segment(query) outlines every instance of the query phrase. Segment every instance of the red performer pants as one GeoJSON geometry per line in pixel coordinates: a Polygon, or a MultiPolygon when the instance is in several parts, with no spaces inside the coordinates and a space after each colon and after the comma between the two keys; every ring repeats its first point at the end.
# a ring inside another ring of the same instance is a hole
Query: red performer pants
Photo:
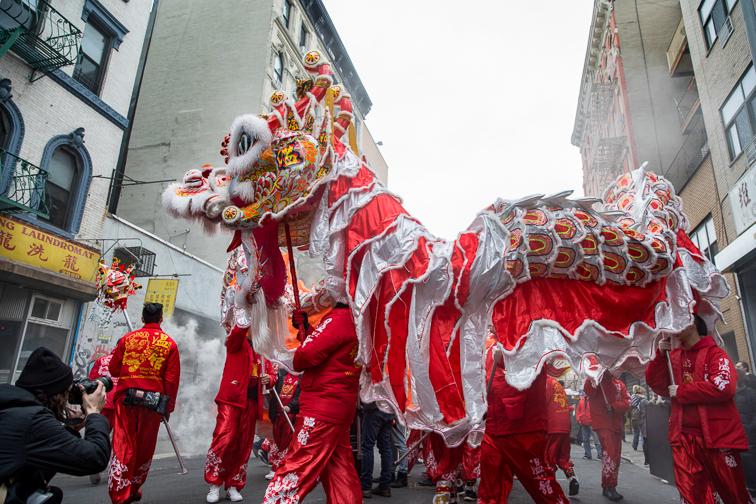
{"type": "Polygon", "coordinates": [[[218,412],[211,446],[207,455],[205,469],[205,481],[216,486],[225,485],[226,489],[234,486],[238,491],[245,487],[247,466],[254,440],[254,434],[257,418],[258,405],[257,401],[249,400],[244,408],[223,403],[218,403],[218,412]]]}
{"type": "Polygon", "coordinates": [[[515,475],[536,504],[569,504],[560,486],[555,479],[554,473],[543,461],[545,446],[545,431],[532,432],[500,436],[485,434],[481,447],[481,478],[478,491],[478,504],[493,504],[506,503],[513,485],[513,475],[515,475]]]}
{"type": "Polygon", "coordinates": [[[362,504],[361,484],[355,468],[349,437],[350,424],[336,425],[299,414],[295,426],[296,434],[290,445],[288,454],[267,488],[263,504],[296,504],[302,502],[306,495],[314,489],[320,479],[323,485],[328,504],[362,504]]]}
{"type": "Polygon", "coordinates": [[[473,448],[466,443],[465,442],[463,456],[461,476],[463,480],[468,481],[476,480],[480,475],[480,459],[481,447],[473,448]]]}
{"type": "Polygon", "coordinates": [[[108,491],[111,501],[115,504],[121,503],[128,499],[130,495],[135,494],[144,483],[149,471],[156,444],[161,418],[157,412],[145,408],[134,406],[126,406],[119,402],[116,405],[116,413],[113,437],[112,450],[108,475],[108,491]]]}
{"type": "Polygon", "coordinates": [[[425,463],[427,476],[435,483],[442,481],[448,481],[455,483],[461,472],[461,466],[464,454],[464,444],[453,448],[446,446],[444,439],[441,435],[434,433],[426,438],[425,443],[429,444],[428,454],[426,456],[425,463]]]}
{"type": "Polygon", "coordinates": [[[557,468],[562,469],[565,474],[571,471],[574,465],[571,459],[570,433],[552,433],[547,434],[546,443],[545,459],[547,464],[553,468],[557,468]]]}
{"type": "Polygon", "coordinates": [[[681,497],[681,504],[713,504],[719,501],[712,494],[717,494],[724,504],[747,503],[754,503],[746,489],[745,478],[739,452],[731,449],[707,449],[703,438],[683,432],[681,436],[681,444],[672,446],[676,484],[681,497]]]}
{"type": "Polygon", "coordinates": [[[602,488],[616,487],[621,459],[621,433],[606,429],[595,429],[598,436],[602,452],[602,488]]]}
{"type": "MultiPolygon", "coordinates": [[[[277,471],[288,454],[290,444],[293,438],[293,433],[283,413],[278,416],[273,424],[273,429],[274,443],[271,443],[269,451],[269,461],[273,471],[277,471]]],[[[297,419],[291,414],[289,418],[294,421],[297,419]]]]}

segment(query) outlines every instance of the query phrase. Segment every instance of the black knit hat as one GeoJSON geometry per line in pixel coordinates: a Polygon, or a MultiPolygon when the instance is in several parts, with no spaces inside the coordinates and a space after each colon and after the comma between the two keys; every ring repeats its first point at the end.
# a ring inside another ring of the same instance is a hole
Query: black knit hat
{"type": "Polygon", "coordinates": [[[46,394],[51,395],[66,390],[73,382],[73,374],[71,368],[62,362],[62,360],[53,352],[47,348],[41,346],[32,352],[18,379],[14,385],[31,391],[37,389],[41,390],[46,394]]]}

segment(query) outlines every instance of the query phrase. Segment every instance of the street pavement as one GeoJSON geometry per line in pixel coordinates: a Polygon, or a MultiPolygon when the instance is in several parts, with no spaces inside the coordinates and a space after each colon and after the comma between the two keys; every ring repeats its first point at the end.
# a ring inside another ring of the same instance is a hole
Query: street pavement
{"type": "MultiPolygon", "coordinates": [[[[143,487],[143,504],[165,504],[203,503],[209,486],[203,480],[204,456],[186,457],[185,462],[189,473],[182,477],[175,456],[162,454],[154,460],[146,483],[143,487]]],[[[623,458],[620,468],[618,491],[625,496],[623,503],[679,503],[679,496],[674,487],[649,474],[649,470],[643,467],[642,451],[633,451],[629,442],[623,444],[623,458]]],[[[584,451],[581,446],[572,445],[572,455],[576,473],[581,485],[579,495],[570,499],[572,504],[607,503],[611,502],[601,495],[601,462],[595,459],[589,460],[582,459],[584,451]]],[[[64,489],[64,503],[97,504],[108,504],[106,473],[99,485],[92,485],[87,477],[81,478],[58,474],[51,483],[64,489]]],[[[432,504],[433,488],[418,486],[424,466],[417,464],[409,477],[409,488],[392,489],[392,498],[374,496],[367,504],[432,504]]],[[[270,468],[254,456],[249,461],[247,485],[242,491],[245,503],[262,503],[267,482],[264,478],[270,468]]],[[[509,502],[515,504],[533,502],[520,484],[516,481],[509,502]]],[[[305,502],[312,504],[327,502],[321,485],[306,498],[305,502]]],[[[567,481],[561,471],[556,476],[566,493],[567,481]]],[[[376,461],[379,465],[380,457],[376,456],[376,461]]],[[[376,466],[375,475],[380,470],[376,466]]]]}

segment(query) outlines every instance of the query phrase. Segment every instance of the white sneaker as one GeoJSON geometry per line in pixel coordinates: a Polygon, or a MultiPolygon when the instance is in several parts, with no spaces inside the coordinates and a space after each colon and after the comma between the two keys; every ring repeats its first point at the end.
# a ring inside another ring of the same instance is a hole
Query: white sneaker
{"type": "Polygon", "coordinates": [[[270,480],[275,476],[275,472],[271,470],[265,477],[265,479],[270,480]]]}
{"type": "Polygon", "coordinates": [[[206,502],[211,503],[218,503],[219,501],[219,494],[221,486],[219,485],[212,485],[208,493],[206,498],[206,502]]]}
{"type": "Polygon", "coordinates": [[[229,487],[231,488],[227,489],[227,493],[226,498],[231,501],[234,502],[238,502],[243,500],[242,496],[235,487],[229,487]]]}

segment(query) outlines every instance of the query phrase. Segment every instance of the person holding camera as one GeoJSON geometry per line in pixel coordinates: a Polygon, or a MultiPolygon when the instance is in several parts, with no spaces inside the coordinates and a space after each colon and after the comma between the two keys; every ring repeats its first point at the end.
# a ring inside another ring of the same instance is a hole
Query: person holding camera
{"type": "Polygon", "coordinates": [[[155,449],[161,418],[167,421],[174,408],[180,377],[180,362],[177,344],[159,327],[163,320],[163,305],[158,303],[145,303],[142,313],[144,327],[127,334],[119,340],[109,366],[109,370],[113,380],[118,379],[115,397],[116,415],[113,437],[113,451],[108,477],[108,489],[111,500],[114,504],[131,503],[141,499],[142,493],[140,489],[147,477],[155,449]]]}
{"type": "Polygon", "coordinates": [[[82,410],[74,412],[66,409],[73,384],[73,374],[71,368],[64,364],[58,356],[47,348],[41,347],[33,351],[15,385],[0,384],[0,502],[8,504],[26,503],[30,498],[46,504],[60,504],[64,495],[59,488],[47,485],[56,472],[78,476],[84,476],[104,470],[110,454],[109,425],[105,417],[100,414],[105,404],[105,387],[99,382],[91,393],[80,393],[82,410]],[[85,437],[81,438],[77,431],[86,426],[85,437]]]}

